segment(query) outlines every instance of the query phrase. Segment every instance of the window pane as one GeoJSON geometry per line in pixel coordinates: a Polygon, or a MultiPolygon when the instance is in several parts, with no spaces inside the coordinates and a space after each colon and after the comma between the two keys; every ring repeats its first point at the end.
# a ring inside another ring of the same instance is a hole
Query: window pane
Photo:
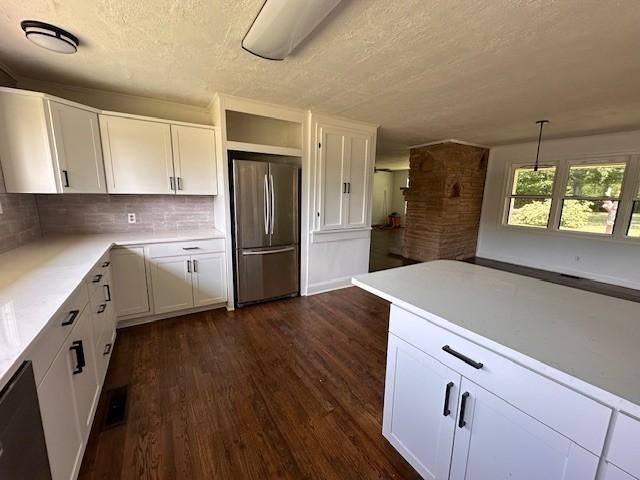
{"type": "Polygon", "coordinates": [[[551,199],[512,198],[510,202],[508,224],[513,225],[547,228],[551,205],[551,199]]]}
{"type": "Polygon", "coordinates": [[[582,165],[570,166],[566,194],[570,196],[595,197],[619,197],[620,195],[625,168],[625,163],[620,164],[582,165]]]}
{"type": "Polygon", "coordinates": [[[540,169],[536,172],[531,168],[517,168],[514,173],[514,178],[512,190],[512,195],[551,195],[552,193],[556,167],[545,167],[540,169]]]}
{"type": "Polygon", "coordinates": [[[612,234],[618,206],[618,201],[600,201],[574,200],[566,199],[563,203],[560,225],[560,229],[567,230],[590,233],[612,234]]]}
{"type": "Polygon", "coordinates": [[[640,237],[640,201],[636,201],[634,204],[630,227],[629,226],[628,236],[633,237],[640,237]]]}

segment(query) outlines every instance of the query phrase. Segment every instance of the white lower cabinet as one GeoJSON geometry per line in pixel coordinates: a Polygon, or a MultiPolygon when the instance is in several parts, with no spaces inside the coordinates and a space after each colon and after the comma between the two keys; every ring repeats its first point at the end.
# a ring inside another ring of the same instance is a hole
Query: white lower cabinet
{"type": "Polygon", "coordinates": [[[599,480],[637,480],[637,478],[631,475],[612,464],[606,463],[603,466],[602,473],[599,477],[599,480]]]}
{"type": "Polygon", "coordinates": [[[179,256],[156,258],[150,261],[151,283],[152,281],[154,313],[159,314],[176,311],[199,306],[209,305],[226,301],[226,273],[224,252],[186,256],[179,256]]]}
{"type": "MultiPolygon", "coordinates": [[[[408,342],[413,338],[420,345],[422,334],[417,330],[413,336],[398,337],[391,331],[389,337],[383,423],[383,435],[423,477],[429,479],[471,480],[504,479],[533,480],[592,480],[596,478],[600,458],[571,439],[492,392],[465,377],[477,371],[492,375],[501,370],[494,358],[475,352],[482,359],[492,363],[483,365],[455,352],[457,356],[447,354],[439,359],[408,342]]],[[[396,328],[400,319],[407,315],[392,307],[392,328],[396,328]]],[[[427,327],[427,321],[422,318],[422,322],[431,333],[429,340],[439,341],[433,326],[427,327]]],[[[570,416],[572,405],[555,405],[570,416]]],[[[554,408],[552,390],[548,399],[548,408],[554,408]]],[[[448,343],[455,344],[455,336],[449,336],[448,343]]],[[[437,347],[436,354],[444,348],[437,347]]]]}
{"type": "Polygon", "coordinates": [[[116,248],[111,251],[113,290],[115,300],[116,314],[119,317],[148,314],[150,310],[147,285],[144,248],[142,247],[129,247],[125,248],[116,248]]]}
{"type": "Polygon", "coordinates": [[[86,307],[77,318],[73,328],[38,387],[38,394],[45,436],[53,480],[68,480],[75,477],[80,466],[81,456],[91,425],[100,390],[97,378],[95,356],[92,338],[90,308],[86,307]]]}
{"type": "Polygon", "coordinates": [[[457,411],[457,400],[460,388],[461,376],[423,352],[390,334],[386,380],[386,384],[394,387],[385,389],[385,406],[383,420],[383,434],[414,468],[426,479],[443,480],[448,479],[457,411]]]}
{"type": "Polygon", "coordinates": [[[193,307],[193,299],[191,271],[192,267],[190,257],[180,256],[155,259],[150,264],[151,279],[153,287],[153,295],[154,313],[159,314],[193,307]]]}
{"type": "Polygon", "coordinates": [[[476,480],[512,478],[522,480],[553,479],[572,480],[586,480],[595,478],[599,459],[567,438],[477,385],[463,378],[459,400],[459,413],[456,428],[450,476],[451,480],[476,480]]]}
{"type": "Polygon", "coordinates": [[[222,252],[218,253],[206,254],[192,256],[193,268],[193,292],[194,306],[201,306],[224,302],[227,298],[227,290],[225,260],[225,254],[222,252]]]}

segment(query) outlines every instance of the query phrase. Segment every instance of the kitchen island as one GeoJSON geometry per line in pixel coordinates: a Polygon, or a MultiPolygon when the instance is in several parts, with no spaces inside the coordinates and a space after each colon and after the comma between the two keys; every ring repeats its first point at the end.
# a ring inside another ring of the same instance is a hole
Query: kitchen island
{"type": "Polygon", "coordinates": [[[587,292],[481,266],[452,261],[435,261],[355,277],[352,283],[391,302],[383,434],[425,478],[480,479],[496,478],[595,479],[631,479],[640,477],[640,348],[640,306],[636,303],[587,292]]]}

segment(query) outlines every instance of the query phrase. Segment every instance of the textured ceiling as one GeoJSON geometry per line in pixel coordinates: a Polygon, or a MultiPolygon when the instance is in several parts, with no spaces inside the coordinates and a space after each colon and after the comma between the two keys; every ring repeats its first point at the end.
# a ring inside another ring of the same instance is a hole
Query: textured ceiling
{"type": "Polygon", "coordinates": [[[381,138],[388,143],[411,145],[449,137],[491,145],[536,137],[536,119],[549,118],[548,136],[556,137],[640,127],[640,1],[632,0],[346,0],[294,54],[281,63],[255,58],[240,48],[241,40],[263,0],[4,0],[0,4],[0,61],[21,76],[178,101],[206,106],[216,91],[335,114],[381,125],[381,138]],[[38,48],[25,39],[18,25],[21,19],[38,19],[62,26],[78,36],[82,44],[78,55],[57,55],[38,48]]]}

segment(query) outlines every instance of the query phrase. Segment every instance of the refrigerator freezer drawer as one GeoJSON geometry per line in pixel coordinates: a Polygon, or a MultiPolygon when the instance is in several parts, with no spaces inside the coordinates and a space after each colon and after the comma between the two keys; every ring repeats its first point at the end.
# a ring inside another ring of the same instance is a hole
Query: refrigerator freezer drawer
{"type": "Polygon", "coordinates": [[[297,294],[299,290],[298,279],[298,245],[291,245],[266,249],[236,250],[238,302],[240,305],[263,300],[297,294]]]}

